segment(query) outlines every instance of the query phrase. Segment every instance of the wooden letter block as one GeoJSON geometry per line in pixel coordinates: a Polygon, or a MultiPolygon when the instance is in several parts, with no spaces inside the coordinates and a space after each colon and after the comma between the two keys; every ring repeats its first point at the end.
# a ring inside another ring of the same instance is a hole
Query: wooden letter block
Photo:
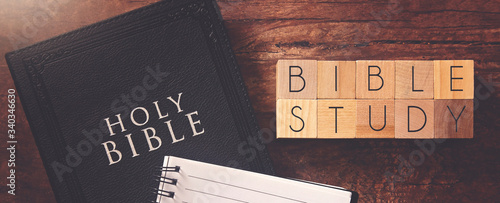
{"type": "Polygon", "coordinates": [[[433,61],[415,60],[395,60],[324,61],[308,60],[279,60],[277,64],[277,97],[277,138],[328,138],[332,139],[347,138],[382,138],[415,139],[468,138],[473,138],[474,61],[470,60],[437,60],[433,61]]]}
{"type": "Polygon", "coordinates": [[[356,138],[395,138],[395,130],[394,121],[395,117],[394,110],[394,100],[357,100],[357,109],[356,138]]]}
{"type": "Polygon", "coordinates": [[[435,60],[434,63],[434,99],[473,99],[474,95],[474,64],[473,60],[435,60]]]}
{"type": "Polygon", "coordinates": [[[277,99],[317,99],[317,60],[279,60],[277,64],[277,99]]]}
{"type": "Polygon", "coordinates": [[[434,100],[395,100],[395,127],[396,131],[395,138],[408,139],[430,139],[434,138],[434,100]]]}
{"type": "Polygon", "coordinates": [[[395,65],[394,61],[356,61],[356,99],[394,99],[394,95],[395,71],[395,65]]]}
{"type": "Polygon", "coordinates": [[[355,85],[356,61],[318,61],[318,99],[355,99],[355,85]]]}
{"type": "Polygon", "coordinates": [[[356,120],[356,100],[318,100],[318,138],[355,138],[356,120]]]}
{"type": "Polygon", "coordinates": [[[473,138],[473,111],[474,107],[472,99],[460,100],[455,99],[453,100],[436,100],[434,105],[435,109],[435,138],[473,138]]]}
{"type": "Polygon", "coordinates": [[[277,138],[317,138],[317,100],[300,100],[282,99],[277,100],[277,138]]]}
{"type": "Polygon", "coordinates": [[[433,99],[434,95],[434,61],[395,61],[396,80],[395,89],[395,99],[433,99]]]}

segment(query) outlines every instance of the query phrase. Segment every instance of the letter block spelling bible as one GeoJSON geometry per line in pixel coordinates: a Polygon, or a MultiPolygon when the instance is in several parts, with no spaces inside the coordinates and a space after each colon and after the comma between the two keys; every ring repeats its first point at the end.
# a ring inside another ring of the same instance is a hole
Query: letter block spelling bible
{"type": "Polygon", "coordinates": [[[318,99],[354,99],[356,95],[355,87],[356,69],[356,61],[318,61],[318,99]]]}
{"type": "Polygon", "coordinates": [[[433,78],[434,70],[434,65],[433,61],[395,61],[395,78],[396,76],[395,97],[397,99],[433,99],[434,93],[434,76],[433,78]]]}
{"type": "Polygon", "coordinates": [[[395,70],[395,66],[394,61],[356,61],[356,78],[352,79],[356,81],[356,98],[363,99],[394,99],[394,86],[395,82],[394,78],[395,70]]]}
{"type": "Polygon", "coordinates": [[[280,60],[277,64],[277,99],[317,99],[317,61],[313,60],[280,60]]]}
{"type": "Polygon", "coordinates": [[[279,60],[276,67],[277,131],[277,138],[320,138],[337,139],[356,138],[435,139],[446,138],[473,138],[474,60],[375,60],[341,61],[291,60],[279,60]]]}

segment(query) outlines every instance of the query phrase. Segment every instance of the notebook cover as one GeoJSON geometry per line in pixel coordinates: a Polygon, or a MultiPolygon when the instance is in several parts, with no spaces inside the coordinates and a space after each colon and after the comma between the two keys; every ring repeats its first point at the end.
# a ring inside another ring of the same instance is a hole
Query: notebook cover
{"type": "Polygon", "coordinates": [[[165,155],[169,155],[269,174],[274,173],[266,151],[258,137],[258,127],[237,65],[228,40],[216,2],[207,0],[174,0],[156,3],[7,54],[6,58],[39,151],[58,202],[144,202],[155,198],[153,191],[157,184],[152,177],[155,166],[161,165],[165,155]]]}

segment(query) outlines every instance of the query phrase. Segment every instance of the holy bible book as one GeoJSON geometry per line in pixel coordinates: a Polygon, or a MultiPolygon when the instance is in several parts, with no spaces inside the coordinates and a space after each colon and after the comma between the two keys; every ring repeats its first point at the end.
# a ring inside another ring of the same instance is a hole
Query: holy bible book
{"type": "Polygon", "coordinates": [[[151,178],[155,167],[162,164],[164,156],[170,155],[267,174],[274,174],[267,153],[258,135],[259,131],[242,79],[228,40],[216,3],[208,0],[175,0],[156,3],[7,54],[8,65],[55,195],[58,202],[144,202],[153,200],[157,197],[151,190],[159,185],[151,178]]]}
{"type": "Polygon", "coordinates": [[[356,198],[351,192],[339,187],[305,181],[293,180],[236,169],[170,156],[166,156],[160,172],[155,178],[158,182],[156,202],[162,203],[185,202],[204,202],[231,203],[235,202],[258,203],[264,202],[283,203],[304,203],[308,202],[313,203],[349,203],[356,198]]]}

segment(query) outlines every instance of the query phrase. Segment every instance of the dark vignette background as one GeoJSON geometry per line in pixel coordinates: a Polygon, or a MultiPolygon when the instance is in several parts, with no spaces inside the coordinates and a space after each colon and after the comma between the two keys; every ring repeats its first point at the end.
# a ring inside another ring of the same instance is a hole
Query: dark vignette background
{"type": "MultiPolygon", "coordinates": [[[[415,159],[412,166],[410,154],[416,154],[420,149],[414,140],[274,140],[268,146],[278,176],[296,178],[341,186],[359,193],[361,202],[495,202],[500,196],[500,148],[499,144],[500,114],[499,98],[500,92],[500,3],[496,1],[451,0],[447,1],[418,1],[378,0],[374,1],[264,0],[247,1],[226,0],[218,2],[254,108],[261,127],[266,132],[275,132],[275,65],[278,59],[308,59],[341,60],[383,59],[394,60],[473,59],[475,63],[475,85],[476,91],[474,122],[474,140],[446,140],[442,143],[436,143],[434,152],[425,156],[424,160],[415,159]]],[[[6,162],[9,155],[6,149],[7,90],[14,86],[3,55],[10,51],[155,2],[155,0],[138,1],[58,0],[24,0],[16,1],[0,0],[0,136],[0,161],[0,197],[1,201],[32,202],[51,202],[55,200],[22,108],[18,100],[16,115],[17,120],[16,131],[18,143],[16,162],[18,170],[16,174],[17,188],[15,197],[7,194],[7,185],[8,168],[6,162]]]]}

